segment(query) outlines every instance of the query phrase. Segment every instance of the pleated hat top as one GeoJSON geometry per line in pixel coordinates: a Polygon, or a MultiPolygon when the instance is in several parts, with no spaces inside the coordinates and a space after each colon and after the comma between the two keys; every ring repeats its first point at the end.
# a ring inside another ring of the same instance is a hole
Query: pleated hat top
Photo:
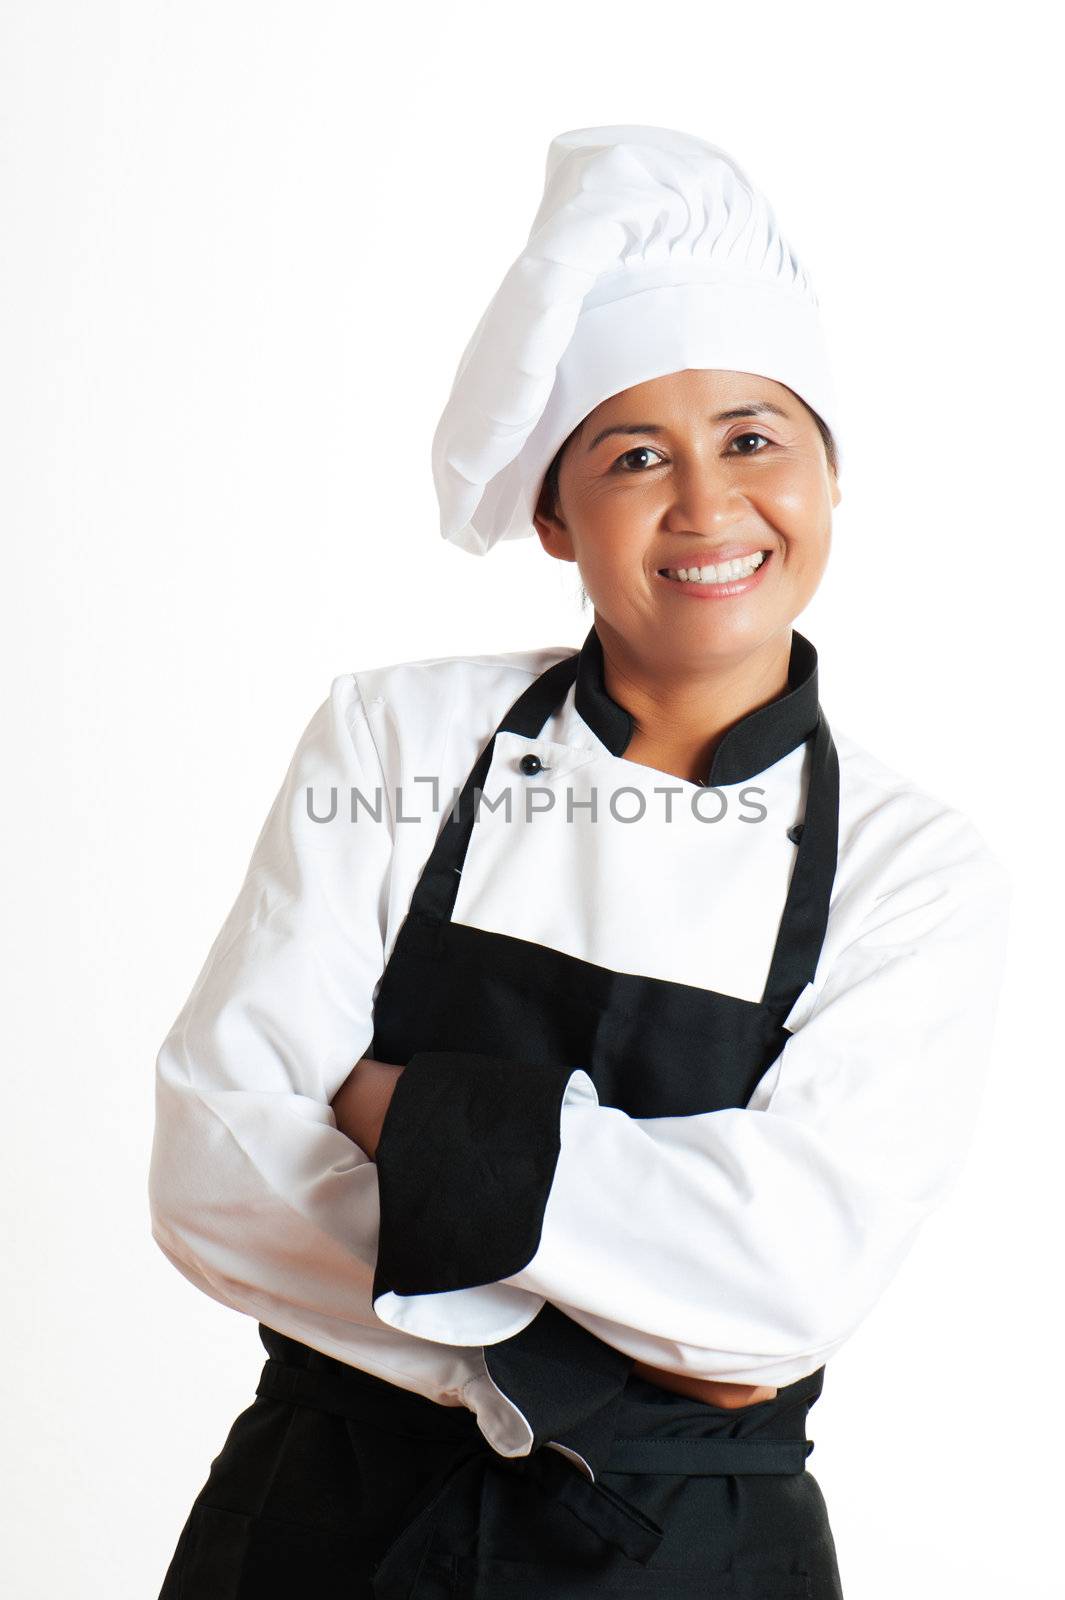
{"type": "Polygon", "coordinates": [[[823,419],[839,447],[837,407],[818,301],[807,272],[779,230],[772,207],[728,153],[692,134],[651,125],[580,128],[559,134],[548,146],[544,191],[525,246],[507,272],[466,345],[432,443],[432,465],[444,539],[481,556],[499,541],[534,535],[533,514],[545,473],[561,443],[598,404],[637,383],[694,367],[751,372],[786,385],[823,419]]]}

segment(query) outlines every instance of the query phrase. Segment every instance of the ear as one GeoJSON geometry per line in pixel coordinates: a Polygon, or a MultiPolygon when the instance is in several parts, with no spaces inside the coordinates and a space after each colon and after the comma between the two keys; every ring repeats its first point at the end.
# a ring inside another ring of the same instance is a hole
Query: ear
{"type": "Polygon", "coordinates": [[[533,516],[533,523],[542,546],[547,553],[557,559],[573,562],[576,558],[569,530],[564,520],[558,514],[556,509],[549,508],[545,494],[542,492],[533,516]]]}

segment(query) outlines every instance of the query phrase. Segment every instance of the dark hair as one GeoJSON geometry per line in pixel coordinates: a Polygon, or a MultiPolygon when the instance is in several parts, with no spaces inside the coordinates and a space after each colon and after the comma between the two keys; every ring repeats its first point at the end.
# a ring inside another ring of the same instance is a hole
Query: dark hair
{"type": "MultiPolygon", "coordinates": [[[[550,508],[557,507],[559,495],[559,476],[562,459],[567,448],[579,431],[582,424],[578,424],[557,451],[544,476],[541,495],[545,497],[550,508]]],[[[836,444],[830,429],[820,416],[796,396],[805,407],[815,422],[821,435],[829,465],[834,473],[838,473],[838,454],[836,444]]]]}

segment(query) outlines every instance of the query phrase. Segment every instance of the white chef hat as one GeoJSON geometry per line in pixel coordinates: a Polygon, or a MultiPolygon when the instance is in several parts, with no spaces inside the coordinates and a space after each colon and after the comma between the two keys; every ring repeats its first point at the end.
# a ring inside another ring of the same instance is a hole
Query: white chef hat
{"type": "Polygon", "coordinates": [[[553,138],[548,151],[544,192],[524,249],[510,267],[468,342],[433,439],[432,460],[443,537],[473,554],[485,554],[497,541],[528,536],[543,477],[557,450],[582,419],[607,398],[635,384],[692,367],[752,372],[787,386],[824,420],[838,445],[835,398],[817,299],[807,274],[782,236],[770,205],[726,152],[693,135],[648,125],[618,125],[571,130],[553,138]]]}

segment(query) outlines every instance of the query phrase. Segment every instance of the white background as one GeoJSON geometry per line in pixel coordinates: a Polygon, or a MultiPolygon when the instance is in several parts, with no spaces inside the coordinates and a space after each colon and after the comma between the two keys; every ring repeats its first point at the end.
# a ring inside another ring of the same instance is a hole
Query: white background
{"type": "Polygon", "coordinates": [[[353,4],[6,0],[0,11],[0,511],[3,539],[3,881],[7,1230],[1,1585],[10,1600],[154,1600],[187,1512],[235,1415],[251,1401],[263,1357],[254,1322],[195,1292],[153,1245],[146,1203],[155,1055],[225,915],[298,736],[338,672],[439,654],[580,643],[587,629],[574,570],[525,540],[478,559],[439,539],[429,440],[466,338],[529,231],[553,134],[602,122],[666,123],[723,144],[766,192],[820,294],[843,403],[843,492],[828,575],[799,627],[817,643],[828,720],[971,815],[1016,876],[1013,947],[980,1135],[960,1188],[931,1222],[886,1298],[829,1367],[810,1464],[830,1504],[847,1600],[1060,1596],[1061,1325],[1053,1309],[1061,1203],[1061,551],[1060,135],[1057,71],[1037,7],[585,3],[358,8],[353,4]]]}

